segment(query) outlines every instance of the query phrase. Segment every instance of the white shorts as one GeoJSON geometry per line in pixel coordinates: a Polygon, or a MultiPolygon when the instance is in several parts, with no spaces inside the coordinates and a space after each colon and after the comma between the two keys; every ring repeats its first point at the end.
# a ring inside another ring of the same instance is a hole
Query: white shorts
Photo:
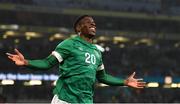
{"type": "Polygon", "coordinates": [[[51,104],[71,104],[67,102],[59,99],[57,95],[54,95],[53,100],[52,98],[51,104]]]}

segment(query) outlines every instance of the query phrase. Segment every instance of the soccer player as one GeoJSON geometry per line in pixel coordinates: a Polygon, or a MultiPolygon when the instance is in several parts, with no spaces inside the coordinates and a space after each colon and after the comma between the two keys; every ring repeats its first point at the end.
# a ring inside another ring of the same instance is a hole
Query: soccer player
{"type": "Polygon", "coordinates": [[[96,78],[97,78],[99,82],[109,85],[118,86],[129,86],[135,88],[144,88],[145,84],[146,83],[141,80],[143,79],[136,79],[134,78],[135,74],[135,72],[126,79],[122,79],[116,78],[110,75],[106,74],[103,63],[102,58],[101,52],[102,48],[92,43],[93,39],[93,38],[96,34],[96,26],[95,22],[91,16],[87,15],[82,15],[84,16],[79,17],[75,23],[74,26],[75,33],[79,34],[75,37],[67,39],[60,43],[55,49],[49,56],[43,59],[39,60],[29,60],[25,59],[23,55],[16,49],[15,50],[15,54],[13,54],[7,53],[9,59],[10,59],[15,62],[16,65],[21,66],[25,66],[29,67],[33,69],[48,69],[52,67],[57,64],[59,65],[59,69],[60,73],[59,78],[57,81],[55,89],[53,90],[54,96],[52,100],[51,104],[70,103],[93,103],[93,91],[96,78]]]}

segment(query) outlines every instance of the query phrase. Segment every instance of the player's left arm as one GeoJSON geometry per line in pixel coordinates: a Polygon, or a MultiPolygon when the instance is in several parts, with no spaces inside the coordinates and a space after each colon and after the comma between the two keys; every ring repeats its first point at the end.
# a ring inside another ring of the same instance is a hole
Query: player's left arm
{"type": "Polygon", "coordinates": [[[105,69],[103,64],[101,52],[104,52],[104,50],[101,46],[97,45],[96,46],[98,50],[99,48],[99,53],[101,57],[100,59],[99,66],[97,69],[96,76],[97,80],[102,83],[109,85],[116,86],[127,86],[135,88],[144,88],[146,84],[147,83],[143,82],[143,79],[138,79],[134,78],[135,74],[135,72],[125,79],[117,78],[112,76],[108,74],[106,74],[105,69]]]}
{"type": "Polygon", "coordinates": [[[97,78],[99,82],[109,85],[118,86],[127,86],[135,88],[144,88],[146,84],[147,83],[143,82],[143,79],[136,79],[134,78],[135,74],[135,72],[132,74],[126,79],[122,79],[114,77],[108,74],[107,75],[104,69],[102,70],[98,70],[96,75],[96,79],[97,78]]]}

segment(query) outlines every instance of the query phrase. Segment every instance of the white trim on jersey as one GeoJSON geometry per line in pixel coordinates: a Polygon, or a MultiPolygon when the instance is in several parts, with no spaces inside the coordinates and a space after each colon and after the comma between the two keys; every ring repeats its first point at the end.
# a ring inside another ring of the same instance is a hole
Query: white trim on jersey
{"type": "Polygon", "coordinates": [[[103,64],[99,66],[97,70],[97,71],[104,70],[104,64],[103,64]]]}
{"type": "Polygon", "coordinates": [[[52,98],[51,104],[71,104],[67,102],[59,99],[57,95],[54,95],[53,100],[52,98]]]}
{"type": "Polygon", "coordinates": [[[101,50],[99,51],[103,52],[106,50],[104,48],[97,44],[94,45],[98,48],[96,49],[101,50]]]}
{"type": "Polygon", "coordinates": [[[58,53],[59,52],[54,51],[53,50],[52,55],[56,57],[60,64],[63,60],[62,56],[58,53]]]}

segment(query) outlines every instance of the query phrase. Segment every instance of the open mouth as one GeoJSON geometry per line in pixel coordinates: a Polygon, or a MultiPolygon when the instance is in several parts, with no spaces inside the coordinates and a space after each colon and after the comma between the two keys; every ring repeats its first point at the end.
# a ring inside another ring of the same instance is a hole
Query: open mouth
{"type": "Polygon", "coordinates": [[[90,27],[90,30],[94,33],[96,33],[96,31],[95,27],[90,27]]]}

